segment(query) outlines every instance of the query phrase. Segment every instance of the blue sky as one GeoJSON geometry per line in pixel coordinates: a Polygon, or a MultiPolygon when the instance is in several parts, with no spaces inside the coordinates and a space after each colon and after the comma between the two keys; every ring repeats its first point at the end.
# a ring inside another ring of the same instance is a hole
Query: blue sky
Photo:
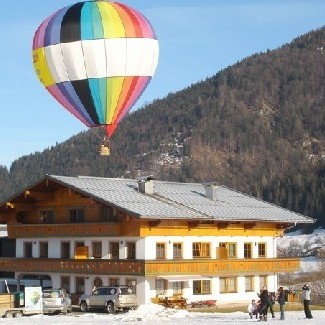
{"type": "MultiPolygon", "coordinates": [[[[158,98],[163,98],[170,93],[175,92],[213,75],[222,69],[237,62],[250,55],[274,49],[292,41],[296,37],[325,25],[325,0],[230,0],[120,0],[124,3],[142,12],[151,22],[158,36],[160,47],[159,63],[155,76],[138,102],[133,109],[134,110],[158,98]]],[[[1,3],[0,20],[1,35],[0,40],[0,69],[2,76],[0,80],[0,165],[10,166],[12,162],[22,156],[42,151],[51,146],[64,141],[87,128],[58,104],[42,86],[35,75],[31,58],[31,51],[33,35],[40,23],[53,12],[77,1],[63,0],[31,0],[29,1],[8,1],[1,3]]]]}

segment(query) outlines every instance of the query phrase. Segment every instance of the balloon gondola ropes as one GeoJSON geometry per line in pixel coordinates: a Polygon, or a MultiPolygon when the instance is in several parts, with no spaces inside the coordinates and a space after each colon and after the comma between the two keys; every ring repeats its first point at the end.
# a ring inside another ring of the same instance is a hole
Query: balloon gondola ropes
{"type": "Polygon", "coordinates": [[[59,10],[43,21],[35,33],[33,41],[33,62],[36,73],[40,81],[53,97],[64,107],[89,128],[105,127],[106,139],[110,138],[121,121],[133,106],[146,88],[154,74],[158,63],[159,47],[156,35],[149,21],[139,12],[121,3],[102,0],[79,2],[59,10]]]}

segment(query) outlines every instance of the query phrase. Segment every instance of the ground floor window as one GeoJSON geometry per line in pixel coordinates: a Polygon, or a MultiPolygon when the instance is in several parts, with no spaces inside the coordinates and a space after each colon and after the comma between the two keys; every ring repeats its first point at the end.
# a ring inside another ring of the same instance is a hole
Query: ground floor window
{"type": "Polygon", "coordinates": [[[61,276],[61,288],[65,289],[69,294],[70,292],[70,277],[68,276],[61,276]]]}
{"type": "Polygon", "coordinates": [[[117,286],[121,283],[119,283],[119,278],[109,278],[109,286],[117,286]]]}
{"type": "Polygon", "coordinates": [[[265,275],[260,275],[259,279],[260,289],[261,290],[265,287],[267,287],[267,276],[265,275]]]}
{"type": "Polygon", "coordinates": [[[194,281],[193,282],[193,293],[194,295],[201,294],[210,294],[211,292],[211,281],[209,280],[196,280],[194,281]]]}
{"type": "Polygon", "coordinates": [[[184,282],[178,281],[176,282],[172,282],[173,295],[181,295],[182,293],[182,283],[184,282]]]}
{"type": "Polygon", "coordinates": [[[226,278],[220,278],[220,293],[232,293],[237,292],[237,278],[233,277],[228,277],[226,278]]]}
{"type": "Polygon", "coordinates": [[[156,279],[155,284],[156,293],[157,297],[159,295],[163,295],[165,294],[165,290],[167,289],[166,281],[163,279],[156,279]]]}
{"type": "Polygon", "coordinates": [[[83,277],[76,277],[76,293],[79,294],[84,294],[85,292],[85,278],[83,277]]]}
{"type": "Polygon", "coordinates": [[[126,279],[126,285],[132,288],[136,294],[136,289],[137,283],[136,279],[126,279]]]}
{"type": "Polygon", "coordinates": [[[245,291],[247,292],[254,291],[254,277],[252,276],[246,276],[245,279],[245,291]]]}
{"type": "Polygon", "coordinates": [[[103,286],[103,282],[101,278],[99,277],[95,277],[93,283],[93,290],[99,287],[103,286]]]}

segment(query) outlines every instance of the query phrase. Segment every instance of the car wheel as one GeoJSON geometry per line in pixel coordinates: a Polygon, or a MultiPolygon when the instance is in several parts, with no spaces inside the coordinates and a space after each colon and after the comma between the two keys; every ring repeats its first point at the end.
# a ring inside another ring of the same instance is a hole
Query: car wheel
{"type": "Polygon", "coordinates": [[[111,314],[115,313],[115,308],[114,303],[110,302],[108,302],[107,305],[107,311],[110,315],[111,314]]]}
{"type": "Polygon", "coordinates": [[[82,312],[86,312],[88,309],[87,303],[84,301],[83,300],[80,304],[80,309],[82,312]]]}

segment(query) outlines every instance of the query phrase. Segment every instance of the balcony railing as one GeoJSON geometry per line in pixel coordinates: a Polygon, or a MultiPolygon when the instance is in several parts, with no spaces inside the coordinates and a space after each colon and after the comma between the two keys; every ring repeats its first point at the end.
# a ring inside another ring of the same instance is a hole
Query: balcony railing
{"type": "Polygon", "coordinates": [[[58,237],[63,237],[67,236],[72,237],[94,236],[98,237],[107,236],[119,236],[123,233],[123,228],[122,223],[114,222],[108,223],[102,222],[104,223],[80,223],[58,224],[33,224],[35,225],[27,224],[20,224],[8,225],[7,229],[9,238],[35,238],[58,237]]]}
{"type": "Polygon", "coordinates": [[[60,273],[110,275],[136,275],[147,276],[183,274],[192,275],[220,276],[231,275],[258,274],[268,274],[290,272],[298,271],[300,267],[300,260],[295,258],[285,259],[211,259],[189,260],[121,260],[99,259],[82,259],[30,258],[0,258],[0,271],[7,271],[25,272],[46,273],[60,273]]]}
{"type": "Polygon", "coordinates": [[[159,274],[163,275],[174,274],[189,274],[220,275],[218,276],[230,275],[272,273],[279,273],[299,271],[300,267],[300,260],[295,258],[287,259],[269,259],[265,258],[259,259],[219,259],[213,260],[209,259],[189,260],[166,260],[162,261],[154,260],[146,261],[145,270],[146,275],[152,275],[159,274]]]}
{"type": "Polygon", "coordinates": [[[144,262],[137,260],[129,261],[131,260],[91,259],[72,259],[42,258],[0,258],[0,267],[1,271],[31,272],[54,273],[92,274],[129,275],[144,275],[144,262]]]}

